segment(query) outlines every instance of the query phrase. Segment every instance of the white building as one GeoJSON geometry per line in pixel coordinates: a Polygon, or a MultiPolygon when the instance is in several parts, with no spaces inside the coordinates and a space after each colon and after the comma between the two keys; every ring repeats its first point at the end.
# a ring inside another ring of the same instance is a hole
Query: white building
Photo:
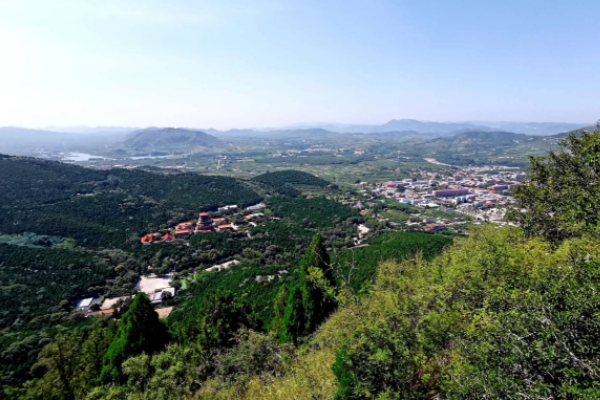
{"type": "Polygon", "coordinates": [[[89,297],[91,298],[82,299],[78,304],[76,308],[82,310],[89,309],[89,308],[91,304],[94,299],[93,297],[89,297]]]}

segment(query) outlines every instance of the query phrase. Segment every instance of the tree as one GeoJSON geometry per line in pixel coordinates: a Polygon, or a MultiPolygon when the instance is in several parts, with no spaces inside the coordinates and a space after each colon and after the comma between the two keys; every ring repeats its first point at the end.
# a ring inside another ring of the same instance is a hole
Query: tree
{"type": "Polygon", "coordinates": [[[310,311],[305,308],[306,303],[311,303],[311,299],[306,296],[306,284],[298,284],[293,287],[289,295],[285,311],[282,322],[282,329],[279,342],[284,343],[292,342],[297,346],[299,338],[308,333],[310,327],[307,322],[307,315],[310,311]]]}
{"type": "Polygon", "coordinates": [[[200,310],[199,337],[199,341],[202,346],[207,349],[222,346],[231,346],[234,342],[235,334],[241,329],[254,327],[255,323],[248,304],[234,297],[232,293],[228,291],[217,291],[209,294],[204,301],[200,310]]]}
{"type": "Polygon", "coordinates": [[[332,269],[330,265],[330,258],[323,243],[322,235],[318,232],[313,238],[310,246],[305,255],[301,261],[303,272],[309,281],[315,280],[310,275],[317,271],[321,271],[322,274],[331,286],[335,286],[335,277],[332,269]]]}
{"type": "Polygon", "coordinates": [[[100,378],[102,382],[118,381],[122,380],[121,366],[126,359],[144,352],[150,355],[162,349],[168,341],[170,336],[165,325],[159,321],[158,315],[154,310],[150,301],[146,295],[142,293],[137,295],[127,311],[123,316],[120,327],[115,338],[111,344],[103,359],[103,367],[100,378]]]}
{"type": "Polygon", "coordinates": [[[54,341],[43,348],[38,357],[38,361],[33,368],[45,368],[46,372],[40,380],[31,385],[29,393],[34,397],[49,399],[71,400],[75,399],[75,391],[79,383],[75,376],[79,371],[77,362],[79,358],[78,355],[82,339],[80,333],[76,333],[69,335],[60,335],[56,337],[54,341]]]}
{"type": "Polygon", "coordinates": [[[301,337],[311,333],[327,317],[335,310],[335,303],[333,293],[335,289],[335,279],[333,271],[330,265],[330,260],[323,243],[321,235],[316,234],[304,257],[301,259],[302,275],[300,283],[293,287],[289,295],[287,304],[283,318],[280,339],[281,344],[292,340],[296,345],[301,337]]]}
{"type": "Polygon", "coordinates": [[[282,326],[283,318],[285,314],[285,310],[287,305],[287,300],[289,296],[289,291],[286,285],[280,287],[274,303],[274,317],[270,328],[272,332],[280,333],[282,326]]]}
{"type": "Polygon", "coordinates": [[[519,223],[530,237],[541,235],[555,244],[565,239],[591,233],[596,236],[600,233],[600,129],[594,132],[578,131],[570,133],[561,143],[562,150],[558,152],[550,152],[548,156],[530,157],[529,178],[524,185],[517,186],[513,191],[517,201],[516,207],[510,212],[509,217],[512,221],[519,223]]]}

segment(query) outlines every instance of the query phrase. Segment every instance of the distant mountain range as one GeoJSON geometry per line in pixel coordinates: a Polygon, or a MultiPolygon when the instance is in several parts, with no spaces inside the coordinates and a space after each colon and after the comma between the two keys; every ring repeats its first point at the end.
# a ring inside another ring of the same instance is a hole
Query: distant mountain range
{"type": "Polygon", "coordinates": [[[101,126],[97,127],[79,126],[59,127],[53,126],[42,128],[46,131],[66,133],[88,134],[101,135],[118,135],[127,134],[142,129],[139,127],[119,127],[101,126]]]}
{"type": "Polygon", "coordinates": [[[459,131],[471,130],[476,131],[507,131],[517,133],[522,133],[532,135],[548,135],[566,132],[582,128],[591,125],[587,123],[540,122],[498,122],[478,121],[456,122],[436,122],[420,121],[412,119],[395,119],[381,125],[359,125],[318,123],[312,124],[295,124],[282,129],[306,129],[319,128],[342,133],[378,133],[396,131],[415,131],[419,133],[426,133],[449,134],[459,131]]]}
{"type": "Polygon", "coordinates": [[[216,136],[226,135],[233,137],[252,136],[263,137],[276,133],[307,131],[320,129],[328,132],[366,134],[394,132],[414,132],[422,134],[450,135],[466,131],[504,131],[534,135],[549,135],[567,132],[589,126],[589,123],[538,122],[525,123],[519,122],[489,122],[485,121],[449,122],[436,122],[420,121],[412,119],[395,119],[381,125],[363,125],[328,123],[301,123],[279,128],[249,129],[237,129],[222,131],[211,129],[202,130],[216,136]]]}
{"type": "Polygon", "coordinates": [[[153,152],[176,153],[200,151],[209,152],[229,149],[237,138],[262,138],[268,144],[272,139],[306,143],[324,141],[330,144],[345,141],[372,139],[382,140],[391,139],[425,139],[455,136],[467,132],[498,132],[524,134],[536,136],[547,136],[567,133],[573,130],[582,128],[593,130],[595,126],[588,124],[542,122],[530,123],[508,122],[428,122],[408,119],[398,119],[379,125],[309,124],[298,124],[283,128],[218,130],[212,129],[175,128],[150,127],[142,130],[129,127],[52,127],[47,130],[8,127],[0,128],[0,153],[19,155],[40,155],[50,152],[84,151],[94,154],[111,152],[117,150],[127,153],[144,153],[153,152]],[[65,130],[60,133],[57,129],[65,130]]]}

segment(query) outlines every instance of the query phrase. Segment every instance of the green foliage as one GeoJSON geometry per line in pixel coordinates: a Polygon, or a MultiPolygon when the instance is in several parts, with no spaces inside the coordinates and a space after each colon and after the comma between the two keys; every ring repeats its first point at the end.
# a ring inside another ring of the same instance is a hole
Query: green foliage
{"type": "Polygon", "coordinates": [[[309,319],[309,315],[312,307],[312,300],[308,294],[305,285],[299,284],[291,288],[282,322],[282,328],[279,341],[281,343],[287,343],[292,342],[297,345],[299,338],[310,332],[309,319]]]}
{"type": "Polygon", "coordinates": [[[96,318],[91,325],[80,330],[75,330],[71,333],[58,335],[51,343],[47,344],[39,354],[37,363],[31,368],[33,373],[37,378],[26,383],[27,399],[58,399],[62,400],[83,399],[86,395],[95,385],[95,379],[100,375],[102,364],[102,358],[115,334],[116,330],[115,322],[96,318]]]}
{"type": "Polygon", "coordinates": [[[183,294],[178,295],[187,298],[184,302],[174,309],[168,319],[170,329],[182,337],[188,337],[197,327],[198,319],[208,295],[212,292],[231,292],[239,300],[247,301],[256,317],[262,324],[261,328],[266,329],[270,326],[274,316],[273,305],[278,292],[282,286],[292,284],[298,280],[295,266],[283,266],[277,265],[263,266],[253,261],[245,261],[228,270],[219,272],[207,272],[196,274],[194,284],[183,294]],[[260,283],[255,280],[256,276],[278,275],[281,270],[288,271],[270,282],[260,283]]]}
{"type": "Polygon", "coordinates": [[[332,368],[338,382],[339,387],[334,400],[347,400],[351,394],[351,388],[356,385],[354,375],[349,371],[350,367],[349,363],[350,359],[347,348],[342,348],[336,355],[335,363],[333,364],[332,368]]]}
{"type": "Polygon", "coordinates": [[[271,324],[270,325],[270,331],[278,335],[279,335],[282,329],[282,325],[289,296],[290,295],[288,287],[284,285],[282,285],[279,290],[275,299],[273,306],[273,314],[274,316],[271,324]]]}
{"type": "Polygon", "coordinates": [[[286,217],[303,227],[314,228],[328,228],[333,226],[348,219],[358,221],[360,217],[358,210],[348,207],[324,197],[317,197],[309,199],[303,198],[294,198],[274,197],[269,200],[274,216],[282,218],[286,217]]]}
{"type": "MultiPolygon", "coordinates": [[[[231,292],[217,291],[219,292],[211,292],[204,300],[200,309],[198,329],[198,342],[206,349],[215,348],[225,346],[233,345],[235,336],[239,330],[253,328],[256,324],[255,317],[251,315],[251,310],[247,303],[235,298],[231,292]]],[[[188,336],[192,333],[188,331],[188,336]]]]}
{"type": "Polygon", "coordinates": [[[28,328],[37,328],[53,324],[65,313],[71,310],[75,299],[87,293],[89,288],[102,284],[109,274],[109,270],[102,261],[89,252],[51,248],[34,248],[23,246],[0,244],[0,272],[2,279],[0,286],[0,329],[14,325],[18,326],[28,324],[28,328]],[[61,301],[67,301],[61,307],[61,301]]]}
{"type": "Polygon", "coordinates": [[[600,392],[596,375],[600,369],[600,359],[595,350],[595,337],[600,334],[600,323],[597,318],[600,278],[600,261],[597,242],[588,240],[567,241],[555,250],[541,239],[527,240],[520,229],[483,227],[474,230],[468,239],[461,239],[447,252],[428,263],[420,259],[382,266],[372,293],[353,309],[352,313],[361,316],[347,342],[345,361],[336,363],[336,374],[340,379],[340,391],[349,399],[362,399],[370,396],[386,398],[422,398],[440,393],[448,399],[515,398],[524,394],[532,398],[596,398],[600,392]],[[347,379],[351,375],[357,379],[347,379]]]}
{"type": "Polygon", "coordinates": [[[346,279],[348,284],[356,291],[369,288],[377,272],[380,261],[400,261],[410,258],[419,253],[427,260],[434,258],[445,248],[452,244],[452,238],[443,235],[418,232],[385,232],[372,238],[367,241],[368,246],[332,253],[332,265],[339,280],[346,279]]]}
{"type": "Polygon", "coordinates": [[[512,219],[520,224],[530,236],[543,236],[555,243],[567,238],[576,237],[586,233],[597,235],[600,230],[600,161],[600,130],[590,133],[583,131],[574,132],[561,142],[561,151],[553,152],[543,157],[530,157],[529,178],[525,184],[517,186],[514,191],[517,203],[511,215],[512,219]]]}
{"type": "Polygon", "coordinates": [[[284,171],[269,172],[256,176],[252,180],[273,185],[283,185],[288,184],[292,185],[321,186],[328,186],[329,182],[313,175],[305,172],[294,170],[282,170],[284,171]]]}
{"type": "Polygon", "coordinates": [[[129,357],[137,355],[143,352],[152,354],[162,349],[169,339],[169,335],[167,331],[166,326],[161,323],[148,298],[145,294],[142,293],[137,295],[127,311],[123,316],[121,320],[121,325],[116,337],[112,342],[103,359],[103,367],[100,378],[102,382],[120,381],[122,378],[122,373],[121,368],[124,361],[129,357]]]}
{"type": "Polygon", "coordinates": [[[277,194],[289,197],[299,197],[302,193],[296,188],[309,186],[322,187],[329,186],[328,182],[311,174],[305,172],[294,170],[281,170],[283,171],[272,172],[268,172],[252,178],[253,181],[260,182],[268,185],[268,189],[272,189],[277,194]]]}
{"type": "Polygon", "coordinates": [[[284,343],[292,341],[297,345],[300,338],[313,332],[319,324],[335,310],[335,302],[329,291],[335,286],[335,278],[331,269],[329,256],[324,247],[321,235],[317,234],[313,239],[310,247],[301,261],[301,281],[291,289],[286,308],[283,316],[280,343],[284,343]]]}

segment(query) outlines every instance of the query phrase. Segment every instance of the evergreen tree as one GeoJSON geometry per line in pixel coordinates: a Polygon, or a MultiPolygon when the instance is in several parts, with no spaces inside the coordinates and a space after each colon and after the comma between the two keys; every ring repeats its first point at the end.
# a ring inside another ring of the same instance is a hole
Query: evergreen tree
{"type": "Polygon", "coordinates": [[[234,338],[237,331],[244,328],[251,328],[255,325],[251,310],[247,303],[235,298],[231,292],[227,291],[211,292],[204,301],[200,310],[199,337],[199,341],[202,346],[208,349],[220,346],[228,346],[233,344],[234,338]]]}
{"type": "Polygon", "coordinates": [[[142,293],[137,295],[127,311],[123,316],[120,327],[115,338],[111,344],[103,359],[103,367],[100,378],[102,382],[118,381],[122,379],[121,367],[123,362],[128,358],[144,352],[148,354],[152,354],[162,349],[169,339],[169,334],[165,325],[160,322],[158,315],[154,310],[150,301],[146,295],[142,293]]]}
{"type": "Polygon", "coordinates": [[[327,280],[327,281],[331,286],[335,286],[335,277],[333,273],[333,270],[330,266],[330,258],[323,243],[322,237],[320,233],[317,233],[313,238],[310,246],[305,255],[301,261],[302,268],[306,278],[310,280],[315,278],[310,278],[312,273],[320,271],[327,280]]]}
{"type": "Polygon", "coordinates": [[[282,329],[280,337],[280,343],[285,343],[292,342],[297,345],[299,338],[307,333],[309,327],[307,323],[307,311],[305,307],[305,303],[310,303],[310,299],[308,299],[306,295],[305,284],[298,284],[293,287],[289,295],[282,322],[282,329]]]}
{"type": "Polygon", "coordinates": [[[274,316],[270,328],[272,332],[280,333],[282,328],[283,319],[285,314],[285,310],[287,305],[287,300],[289,296],[289,292],[288,287],[284,285],[280,287],[274,303],[274,316]]]}
{"type": "Polygon", "coordinates": [[[335,310],[335,303],[331,293],[335,288],[335,277],[330,266],[330,258],[323,244],[321,234],[316,234],[311,244],[301,261],[302,273],[301,282],[293,288],[290,293],[283,318],[280,339],[281,344],[291,341],[297,344],[300,338],[309,334],[327,317],[335,310]]]}

